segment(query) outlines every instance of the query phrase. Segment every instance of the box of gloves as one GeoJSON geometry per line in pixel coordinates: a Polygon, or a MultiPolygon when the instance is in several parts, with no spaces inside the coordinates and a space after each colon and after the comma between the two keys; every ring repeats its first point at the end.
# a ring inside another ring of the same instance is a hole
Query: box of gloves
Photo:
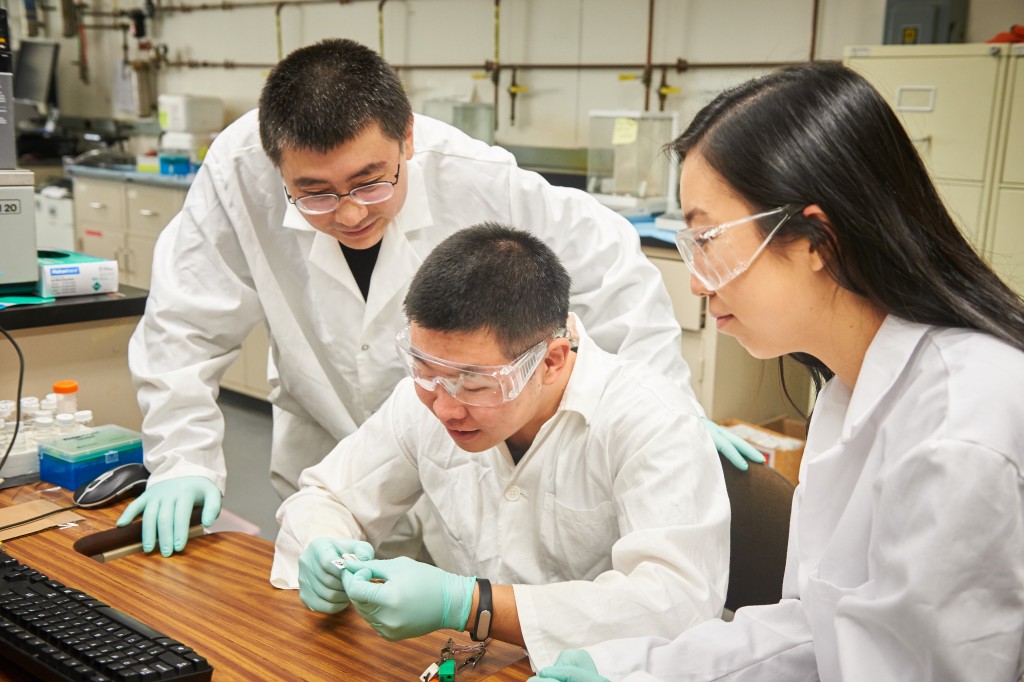
{"type": "Polygon", "coordinates": [[[73,296],[114,292],[118,291],[118,261],[95,257],[70,251],[53,249],[38,252],[39,278],[36,291],[40,296],[49,297],[73,296]]]}
{"type": "Polygon", "coordinates": [[[765,455],[767,464],[778,471],[795,485],[799,482],[799,472],[806,436],[806,427],[802,420],[780,417],[769,421],[762,425],[757,425],[739,420],[727,420],[720,423],[724,428],[747,441],[765,455]]]}

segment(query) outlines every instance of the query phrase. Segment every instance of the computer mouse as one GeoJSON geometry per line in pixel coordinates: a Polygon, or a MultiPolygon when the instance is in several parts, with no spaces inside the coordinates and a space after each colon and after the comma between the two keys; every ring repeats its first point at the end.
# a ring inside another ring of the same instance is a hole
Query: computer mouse
{"type": "Polygon", "coordinates": [[[73,494],[72,500],[78,506],[84,508],[100,508],[140,494],[145,490],[149,473],[142,463],[129,463],[115,468],[103,473],[91,481],[79,487],[73,494]]]}

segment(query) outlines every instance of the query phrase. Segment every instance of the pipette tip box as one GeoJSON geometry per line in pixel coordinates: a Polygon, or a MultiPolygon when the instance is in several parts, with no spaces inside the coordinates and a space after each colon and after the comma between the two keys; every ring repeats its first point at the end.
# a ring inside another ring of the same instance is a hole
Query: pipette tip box
{"type": "Polygon", "coordinates": [[[73,490],[112,468],[129,463],[140,463],[144,460],[141,433],[115,425],[102,425],[91,430],[44,441],[39,444],[39,479],[73,490]]]}

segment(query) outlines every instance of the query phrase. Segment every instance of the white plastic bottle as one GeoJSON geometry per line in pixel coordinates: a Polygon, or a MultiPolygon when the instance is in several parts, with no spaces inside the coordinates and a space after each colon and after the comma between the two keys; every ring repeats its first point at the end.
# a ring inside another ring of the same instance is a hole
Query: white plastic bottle
{"type": "Polygon", "coordinates": [[[56,435],[59,437],[70,435],[76,430],[76,424],[74,415],[67,413],[61,413],[55,416],[56,435]]]}
{"type": "Polygon", "coordinates": [[[76,424],[77,430],[82,431],[90,429],[93,427],[93,414],[91,410],[80,410],[74,413],[74,419],[76,424]]]}
{"type": "Polygon", "coordinates": [[[33,396],[22,397],[20,402],[21,414],[21,420],[30,420],[34,418],[36,413],[40,408],[40,402],[38,398],[33,396]]]}
{"type": "Polygon", "coordinates": [[[32,430],[32,445],[33,447],[44,441],[50,440],[56,437],[56,431],[54,419],[48,416],[39,416],[34,419],[32,430]]]}
{"type": "Polygon", "coordinates": [[[78,410],[78,385],[77,381],[71,380],[64,380],[53,383],[53,390],[57,397],[56,412],[72,414],[78,410]]]}

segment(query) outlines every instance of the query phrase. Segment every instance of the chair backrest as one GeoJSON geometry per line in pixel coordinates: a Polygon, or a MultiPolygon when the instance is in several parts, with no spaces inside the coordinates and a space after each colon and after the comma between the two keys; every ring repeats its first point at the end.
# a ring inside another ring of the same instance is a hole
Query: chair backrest
{"type": "Polygon", "coordinates": [[[751,464],[747,471],[740,471],[725,459],[721,458],[732,513],[730,550],[730,574],[725,608],[735,611],[743,606],[776,603],[781,599],[782,583],[786,560],[790,517],[794,487],[785,477],[766,465],[751,464]]]}

